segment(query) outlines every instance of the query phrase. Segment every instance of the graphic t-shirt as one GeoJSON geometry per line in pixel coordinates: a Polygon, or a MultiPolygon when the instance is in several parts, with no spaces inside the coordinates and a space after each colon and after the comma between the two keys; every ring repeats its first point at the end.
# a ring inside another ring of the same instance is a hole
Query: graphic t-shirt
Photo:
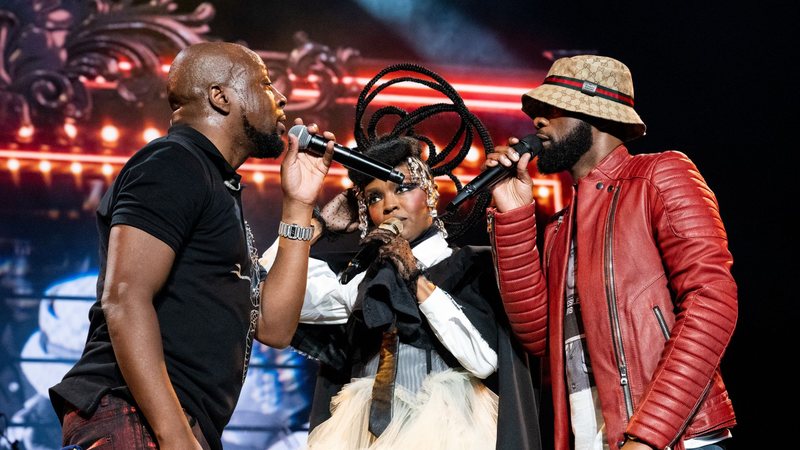
{"type": "Polygon", "coordinates": [[[604,437],[604,423],[597,389],[592,373],[580,309],[580,300],[575,284],[575,271],[576,250],[575,239],[571,240],[566,279],[565,298],[564,337],[566,379],[570,405],[572,430],[575,440],[574,450],[608,450],[604,437]]]}

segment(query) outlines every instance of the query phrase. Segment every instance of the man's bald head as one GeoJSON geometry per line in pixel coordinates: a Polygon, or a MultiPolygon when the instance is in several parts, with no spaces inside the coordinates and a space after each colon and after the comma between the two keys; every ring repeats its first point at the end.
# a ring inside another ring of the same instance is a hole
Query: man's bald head
{"type": "Polygon", "coordinates": [[[174,112],[179,108],[191,107],[194,103],[198,106],[208,104],[205,100],[210,87],[214,85],[226,86],[236,88],[242,86],[250,72],[263,65],[261,58],[254,52],[238,44],[222,42],[205,42],[192,45],[184,49],[177,55],[170,68],[168,79],[168,93],[170,106],[174,112]]]}

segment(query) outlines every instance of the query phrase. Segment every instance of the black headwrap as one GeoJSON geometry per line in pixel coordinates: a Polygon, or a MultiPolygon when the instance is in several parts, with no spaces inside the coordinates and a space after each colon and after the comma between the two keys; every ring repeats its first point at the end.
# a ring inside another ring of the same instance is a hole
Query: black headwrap
{"type": "MultiPolygon", "coordinates": [[[[354,135],[359,151],[393,166],[401,162],[387,146],[387,142],[403,137],[411,137],[428,146],[427,157],[424,161],[428,166],[433,177],[446,176],[451,179],[458,192],[464,187],[453,172],[463,161],[472,146],[475,135],[479,138],[485,153],[493,152],[494,148],[490,135],[480,120],[470,112],[457,92],[449,83],[436,73],[419,65],[405,63],[388,66],[371,79],[362,90],[357,102],[354,135]],[[410,112],[395,106],[386,106],[375,110],[364,128],[363,119],[369,104],[384,90],[396,84],[404,82],[420,84],[442,94],[451,101],[422,106],[410,112]],[[455,114],[460,118],[459,126],[448,144],[438,151],[431,138],[417,132],[414,127],[433,116],[446,113],[455,114]],[[398,120],[387,134],[378,135],[379,122],[388,116],[395,116],[398,120]],[[400,76],[380,81],[386,76],[398,72],[413,73],[419,76],[400,76]]],[[[477,195],[474,203],[464,212],[448,212],[440,216],[446,228],[450,239],[455,239],[484,217],[485,210],[492,198],[488,192],[477,195]]],[[[371,179],[351,170],[350,177],[356,185],[365,185],[371,179]]]]}

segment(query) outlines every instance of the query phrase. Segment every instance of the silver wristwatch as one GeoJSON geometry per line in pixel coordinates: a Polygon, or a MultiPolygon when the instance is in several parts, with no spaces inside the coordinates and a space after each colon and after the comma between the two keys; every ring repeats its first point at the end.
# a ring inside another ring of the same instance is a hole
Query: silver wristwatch
{"type": "Polygon", "coordinates": [[[279,223],[278,234],[279,236],[294,240],[310,241],[313,238],[314,226],[303,227],[297,224],[288,224],[282,221],[279,223]]]}

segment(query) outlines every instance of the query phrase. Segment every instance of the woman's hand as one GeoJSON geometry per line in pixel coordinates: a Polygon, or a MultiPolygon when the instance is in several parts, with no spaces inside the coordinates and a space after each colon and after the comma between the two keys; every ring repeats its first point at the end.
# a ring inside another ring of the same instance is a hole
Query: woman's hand
{"type": "Polygon", "coordinates": [[[364,246],[370,244],[376,240],[381,242],[381,245],[384,245],[388,243],[398,236],[398,234],[390,229],[382,227],[376,227],[371,230],[360,242],[360,246],[364,246]]]}
{"type": "Polygon", "coordinates": [[[407,240],[399,236],[395,236],[391,241],[385,244],[379,249],[378,258],[380,260],[389,262],[396,268],[401,279],[407,282],[415,282],[420,275],[420,271],[417,265],[417,261],[407,240]]]}
{"type": "Polygon", "coordinates": [[[359,222],[358,207],[354,188],[350,188],[338,194],[321,208],[320,215],[324,221],[327,230],[339,233],[349,233],[358,229],[359,222]]]}

